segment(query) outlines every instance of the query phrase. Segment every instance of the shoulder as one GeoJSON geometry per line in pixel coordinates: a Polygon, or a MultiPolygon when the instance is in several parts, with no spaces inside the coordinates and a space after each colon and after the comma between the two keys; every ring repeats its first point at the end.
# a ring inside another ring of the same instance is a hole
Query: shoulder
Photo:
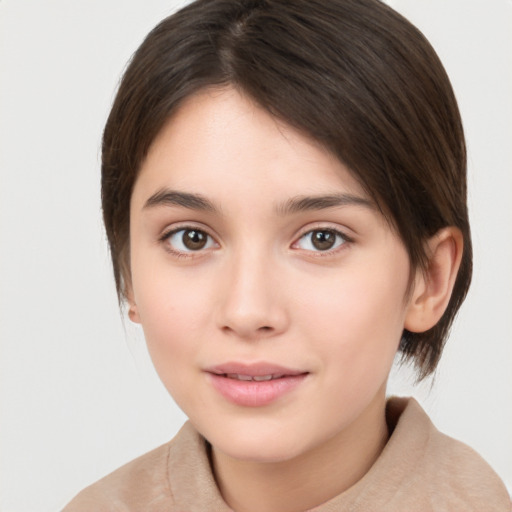
{"type": "Polygon", "coordinates": [[[407,478],[410,484],[415,482],[416,489],[421,489],[432,510],[441,511],[454,511],[475,512],[485,510],[489,512],[508,512],[512,510],[510,498],[503,482],[487,462],[474,450],[465,444],[446,435],[437,430],[423,410],[415,400],[411,399],[401,404],[403,408],[396,426],[397,441],[403,444],[405,448],[414,452],[414,456],[410,453],[404,457],[409,456],[411,464],[407,478]]]}
{"type": "Polygon", "coordinates": [[[63,512],[152,512],[194,510],[210,510],[225,511],[229,510],[218,490],[210,466],[207,444],[204,438],[187,421],[173,440],[128,463],[82,491],[65,507],[63,512]]]}
{"type": "Polygon", "coordinates": [[[170,493],[167,475],[167,460],[172,442],[163,445],[131,461],[80,492],[64,509],[64,512],[82,512],[94,510],[100,512],[127,512],[133,510],[140,510],[141,506],[147,507],[143,510],[158,510],[159,505],[172,502],[172,497],[170,493]]]}
{"type": "Polygon", "coordinates": [[[510,498],[503,482],[491,467],[477,452],[467,445],[437,431],[430,437],[425,455],[425,472],[432,481],[432,488],[441,489],[441,495],[446,494],[454,504],[460,505],[461,510],[503,511],[507,512],[512,510],[510,498]]]}
{"type": "Polygon", "coordinates": [[[64,508],[64,512],[83,512],[93,510],[99,512],[125,512],[142,509],[146,511],[160,510],[172,504],[172,494],[169,487],[168,468],[168,459],[173,446],[178,440],[178,436],[171,441],[129,462],[83,490],[64,508]]]}

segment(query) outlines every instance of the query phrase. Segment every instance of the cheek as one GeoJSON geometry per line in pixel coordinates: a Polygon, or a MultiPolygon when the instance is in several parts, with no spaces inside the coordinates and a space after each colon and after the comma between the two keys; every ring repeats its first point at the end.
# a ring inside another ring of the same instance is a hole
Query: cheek
{"type": "Polygon", "coordinates": [[[210,321],[211,307],[208,307],[208,295],[204,280],[187,277],[181,273],[170,272],[168,268],[159,269],[155,266],[148,266],[152,271],[134,275],[134,284],[135,298],[148,349],[156,369],[163,381],[167,385],[168,376],[179,373],[180,369],[186,367],[183,363],[187,362],[188,367],[193,362],[192,358],[197,353],[201,340],[201,334],[210,321]]]}
{"type": "Polygon", "coordinates": [[[407,284],[406,276],[397,280],[391,272],[371,272],[366,265],[326,282],[321,286],[317,283],[314,293],[297,292],[301,297],[302,318],[306,319],[305,324],[310,333],[309,338],[316,340],[316,347],[323,352],[324,360],[337,360],[337,363],[347,375],[352,373],[361,375],[373,372],[381,373],[388,370],[391,365],[402,334],[405,316],[404,296],[407,284]]]}
{"type": "Polygon", "coordinates": [[[156,372],[167,391],[182,410],[187,411],[203,408],[200,395],[190,394],[190,389],[194,389],[196,374],[193,370],[197,367],[197,355],[200,351],[201,345],[200,325],[205,322],[201,319],[201,312],[208,309],[200,306],[197,296],[181,291],[177,282],[168,288],[161,282],[151,290],[141,296],[141,321],[149,354],[156,372]]]}
{"type": "Polygon", "coordinates": [[[401,282],[386,273],[373,275],[364,270],[360,272],[352,271],[336,278],[332,278],[323,283],[316,282],[306,290],[297,290],[296,295],[304,312],[310,312],[307,316],[318,329],[322,331],[334,330],[349,336],[358,332],[363,331],[382,337],[389,329],[393,329],[402,322],[405,315],[405,305],[404,300],[406,285],[405,278],[401,282]]]}

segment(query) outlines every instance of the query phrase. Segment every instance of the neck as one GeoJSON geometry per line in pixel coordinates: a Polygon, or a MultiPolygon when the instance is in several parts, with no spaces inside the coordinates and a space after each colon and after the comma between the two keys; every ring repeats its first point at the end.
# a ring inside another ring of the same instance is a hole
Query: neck
{"type": "Polygon", "coordinates": [[[213,470],[222,495],[229,506],[238,512],[297,512],[315,507],[340,494],[352,486],[365,475],[383,450],[389,436],[385,416],[385,391],[381,390],[374,400],[350,426],[322,444],[291,460],[265,463],[233,459],[213,448],[212,453],[213,470]]]}

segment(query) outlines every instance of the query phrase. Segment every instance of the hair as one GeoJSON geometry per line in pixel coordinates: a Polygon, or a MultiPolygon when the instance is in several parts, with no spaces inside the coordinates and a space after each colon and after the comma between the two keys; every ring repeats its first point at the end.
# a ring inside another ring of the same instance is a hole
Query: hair
{"type": "Polygon", "coordinates": [[[428,269],[426,241],[443,227],[454,226],[460,229],[464,238],[463,256],[450,301],[440,321],[431,329],[420,334],[404,331],[400,347],[404,361],[414,361],[420,380],[435,371],[451,325],[469,287],[472,269],[472,250],[466,199],[466,148],[461,120],[454,94],[445,70],[432,47],[417,28],[379,0],[197,0],[164,20],[151,31],[134,55],[123,76],[104,131],[102,151],[102,207],[119,300],[123,300],[130,281],[129,244],[130,200],[140,167],[153,141],[163,126],[187,98],[207,88],[233,86],[272,115],[319,142],[345,164],[376,203],[404,243],[413,269],[428,269]]]}

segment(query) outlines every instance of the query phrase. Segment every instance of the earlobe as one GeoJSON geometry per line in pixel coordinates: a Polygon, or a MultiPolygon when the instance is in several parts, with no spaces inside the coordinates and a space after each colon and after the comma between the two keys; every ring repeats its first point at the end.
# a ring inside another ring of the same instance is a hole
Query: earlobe
{"type": "Polygon", "coordinates": [[[428,266],[424,271],[418,270],[409,303],[404,328],[411,332],[424,332],[435,326],[442,316],[448,305],[456,279],[462,256],[463,248],[463,239],[461,231],[455,227],[445,227],[438,232],[427,242],[428,266]]]}
{"type": "Polygon", "coordinates": [[[128,315],[131,321],[135,323],[141,323],[140,321],[140,317],[138,312],[136,304],[130,304],[129,307],[128,311],[128,315]]]}
{"type": "Polygon", "coordinates": [[[135,323],[141,323],[140,317],[136,303],[133,296],[133,292],[131,287],[126,286],[125,296],[129,307],[128,310],[128,315],[131,321],[135,323]]]}

